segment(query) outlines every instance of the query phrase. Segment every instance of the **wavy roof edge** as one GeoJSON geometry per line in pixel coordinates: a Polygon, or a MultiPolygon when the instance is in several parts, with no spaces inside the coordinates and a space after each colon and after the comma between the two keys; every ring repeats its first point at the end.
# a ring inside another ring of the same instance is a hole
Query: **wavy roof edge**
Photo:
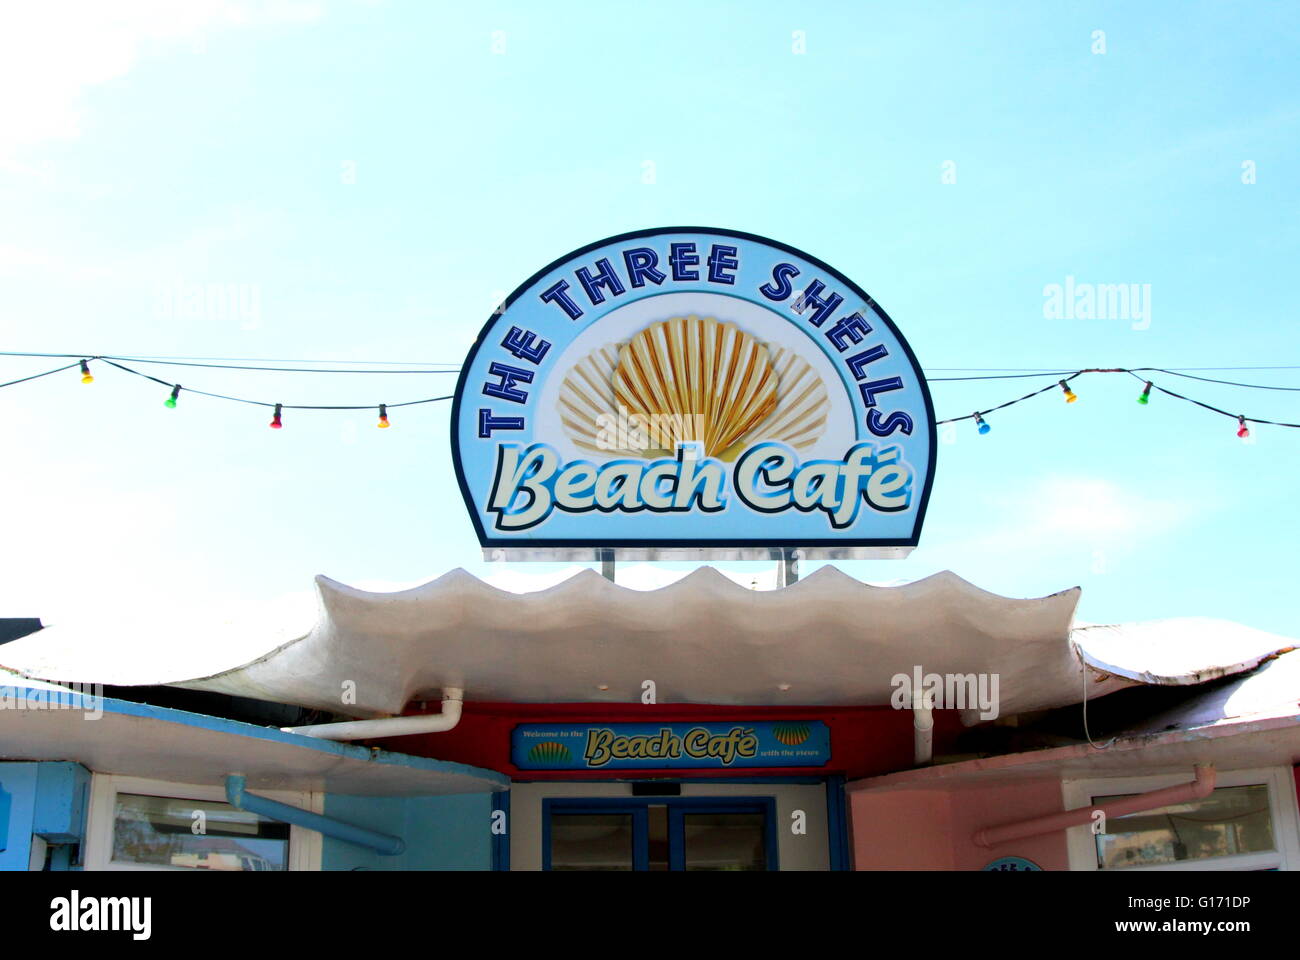
{"type": "Polygon", "coordinates": [[[792,596],[813,586],[839,584],[876,593],[880,596],[946,588],[995,601],[1018,603],[1047,600],[1065,595],[1081,593],[1081,587],[1075,586],[1040,597],[1022,598],[1007,596],[983,589],[951,571],[941,571],[908,583],[884,586],[858,580],[828,563],[786,587],[773,590],[759,590],[745,587],[710,565],[698,567],[672,583],[649,589],[629,587],[609,580],[593,569],[585,568],[557,584],[534,591],[513,591],[498,587],[459,566],[425,583],[397,591],[371,591],[349,585],[322,574],[315,577],[317,586],[357,597],[390,600],[413,599],[434,591],[462,585],[508,599],[554,597],[579,589],[585,592],[593,587],[623,595],[643,597],[662,597],[674,592],[703,586],[733,593],[737,596],[765,597],[792,596]]]}
{"type": "Polygon", "coordinates": [[[399,712],[407,698],[444,685],[465,686],[467,697],[544,702],[549,698],[622,702],[597,674],[643,671],[647,662],[675,669],[687,660],[712,678],[679,677],[679,702],[798,702],[766,693],[789,681],[809,699],[803,704],[880,702],[881,678],[868,675],[919,657],[927,670],[1003,670],[1011,704],[1027,710],[1079,701],[1084,664],[1105,676],[1090,696],[1137,684],[1191,684],[1252,669],[1298,642],[1227,621],[1189,618],[1122,624],[1079,624],[1073,619],[1082,590],[1076,586],[1040,597],[1014,598],[986,590],[948,570],[896,586],[865,583],[828,564],[789,586],[774,591],[749,589],[711,566],[698,567],[670,584],[648,590],[621,586],[588,569],[537,591],[504,590],[458,567],[424,583],[395,592],[375,592],[317,575],[315,621],[249,636],[216,624],[216,645],[129,634],[116,644],[101,633],[68,635],[55,626],[0,647],[0,667],[30,679],[213,690],[329,710],[324,691],[339,675],[363,674],[381,686],[355,715],[399,712]],[[815,675],[798,657],[834,664],[845,676],[815,675]],[[800,639],[798,645],[781,642],[782,630],[800,639]],[[498,661],[520,660],[513,674],[498,661]],[[597,647],[608,666],[592,657],[597,647]],[[220,643],[222,629],[233,642],[220,643]]]}

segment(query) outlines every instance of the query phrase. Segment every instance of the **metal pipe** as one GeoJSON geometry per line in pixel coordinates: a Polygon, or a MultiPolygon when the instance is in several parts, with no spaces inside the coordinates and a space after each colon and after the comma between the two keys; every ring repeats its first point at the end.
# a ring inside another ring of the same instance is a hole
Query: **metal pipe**
{"type": "Polygon", "coordinates": [[[918,691],[914,696],[913,709],[914,731],[914,762],[917,767],[931,762],[933,754],[933,694],[928,696],[918,691]]]}
{"type": "Polygon", "coordinates": [[[401,838],[359,827],[296,807],[246,792],[246,778],[242,775],[227,775],[225,782],[226,799],[233,807],[275,820],[307,828],[342,841],[370,849],[383,856],[397,856],[405,851],[405,843],[401,838]]]}
{"type": "Polygon", "coordinates": [[[1101,810],[1107,818],[1124,816],[1190,800],[1203,799],[1213,791],[1217,779],[1213,765],[1196,765],[1195,779],[1191,782],[1142,794],[1101,805],[1092,805],[1063,812],[978,830],[972,835],[975,845],[988,848],[1002,843],[1045,834],[1091,822],[1095,811],[1101,810]]]}
{"type": "Polygon", "coordinates": [[[441,714],[392,717],[367,720],[349,721],[281,728],[284,732],[328,740],[343,741],[445,732],[455,727],[461,719],[463,690],[456,688],[446,688],[444,692],[441,714]]]}

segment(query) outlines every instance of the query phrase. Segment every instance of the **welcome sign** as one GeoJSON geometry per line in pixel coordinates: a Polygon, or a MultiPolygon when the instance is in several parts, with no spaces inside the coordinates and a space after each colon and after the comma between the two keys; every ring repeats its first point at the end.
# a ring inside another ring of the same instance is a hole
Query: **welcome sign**
{"type": "Polygon", "coordinates": [[[487,559],[596,559],[604,549],[630,559],[767,559],[776,548],[801,550],[806,558],[905,556],[918,540],[934,472],[933,410],[926,382],[904,338],[878,304],[841,273],[805,253],[761,237],[713,228],[685,227],[644,231],[601,240],[552,263],[520,286],[488,321],[462,369],[453,408],[452,445],[459,484],[487,559]]]}
{"type": "Polygon", "coordinates": [[[517,725],[512,734],[511,762],[522,770],[595,770],[702,768],[726,769],[756,767],[774,768],[803,766],[820,767],[830,762],[830,730],[822,721],[779,721],[775,722],[725,723],[531,724],[517,725]]]}

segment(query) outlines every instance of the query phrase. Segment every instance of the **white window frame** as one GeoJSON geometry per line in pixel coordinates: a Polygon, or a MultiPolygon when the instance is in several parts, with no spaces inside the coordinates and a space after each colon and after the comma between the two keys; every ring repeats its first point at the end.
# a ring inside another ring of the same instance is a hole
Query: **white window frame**
{"type": "MultiPolygon", "coordinates": [[[[1297,812],[1296,787],[1292,769],[1288,766],[1217,772],[1215,787],[1267,785],[1276,850],[1268,852],[1118,868],[1104,871],[1117,874],[1162,871],[1243,871],[1275,869],[1285,871],[1300,870],[1300,816],[1297,812]]],[[[1065,810],[1074,809],[1091,805],[1094,797],[1148,792],[1190,782],[1192,774],[1190,767],[1186,772],[1173,774],[1074,780],[1062,780],[1062,793],[1065,810]]],[[[1070,870],[1098,871],[1095,842],[1089,823],[1066,830],[1070,870]]]]}
{"type": "MultiPolygon", "coordinates": [[[[123,793],[192,800],[228,802],[223,787],[186,784],[151,779],[94,773],[92,778],[85,847],[83,854],[84,869],[98,871],[150,871],[195,872],[195,868],[155,864],[140,864],[112,861],[115,801],[117,793],[123,793]]],[[[319,871],[321,862],[322,840],[318,832],[290,824],[287,868],[292,871],[319,871]]],[[[317,813],[323,813],[324,794],[293,791],[264,791],[258,790],[256,794],[317,813]]]]}

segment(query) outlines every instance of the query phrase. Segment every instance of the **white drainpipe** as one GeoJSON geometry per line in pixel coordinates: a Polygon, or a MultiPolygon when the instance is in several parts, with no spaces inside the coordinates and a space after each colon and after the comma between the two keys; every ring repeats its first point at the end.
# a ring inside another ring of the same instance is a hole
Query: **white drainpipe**
{"type": "Polygon", "coordinates": [[[463,690],[458,688],[446,688],[443,692],[442,709],[441,714],[393,717],[365,720],[337,722],[304,726],[280,728],[284,732],[330,740],[342,741],[435,733],[449,731],[457,725],[461,717],[463,690]]]}
{"type": "Polygon", "coordinates": [[[914,694],[913,708],[914,726],[914,762],[917,767],[931,762],[933,747],[933,696],[928,697],[919,691],[914,694]]]}

